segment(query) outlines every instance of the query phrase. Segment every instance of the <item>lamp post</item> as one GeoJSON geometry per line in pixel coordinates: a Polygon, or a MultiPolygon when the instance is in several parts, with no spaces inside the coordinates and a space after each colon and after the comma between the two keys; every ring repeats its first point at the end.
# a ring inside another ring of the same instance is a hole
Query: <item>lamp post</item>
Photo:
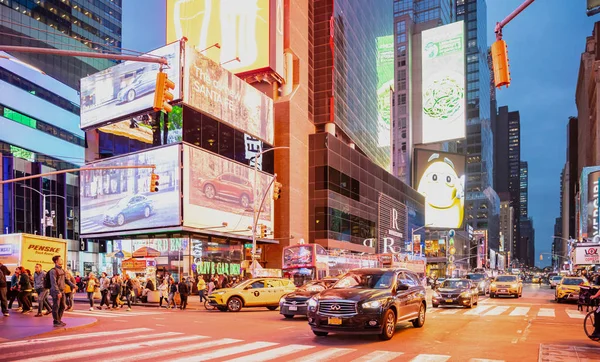
{"type": "MultiPolygon", "coordinates": [[[[411,241],[411,248],[412,254],[414,257],[414,240],[413,242],[414,234],[415,232],[432,225],[434,225],[430,223],[428,224],[427,224],[417,228],[411,228],[411,238],[410,243],[411,241]]],[[[421,256],[423,254],[421,249],[421,256]]]]}
{"type": "Polygon", "coordinates": [[[46,237],[46,214],[45,216],[46,208],[46,197],[59,197],[65,200],[67,200],[63,196],[55,194],[51,194],[47,195],[31,187],[21,184],[19,184],[21,187],[29,189],[37,193],[42,196],[43,200],[42,220],[41,221],[42,231],[42,235],[46,237]]]}

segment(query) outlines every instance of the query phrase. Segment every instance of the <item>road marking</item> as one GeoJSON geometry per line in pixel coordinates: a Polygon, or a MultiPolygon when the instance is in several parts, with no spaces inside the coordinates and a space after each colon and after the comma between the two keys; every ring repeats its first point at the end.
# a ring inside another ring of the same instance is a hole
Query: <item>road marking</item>
{"type": "Polygon", "coordinates": [[[410,362],[444,362],[449,360],[451,356],[443,355],[423,354],[421,354],[410,360],[410,362]]]}
{"type": "Polygon", "coordinates": [[[120,312],[112,311],[105,311],[107,312],[99,311],[70,311],[64,313],[68,315],[71,314],[96,317],[102,317],[111,318],[120,317],[141,316],[157,315],[160,312],[136,312],[118,311],[120,312]]]}
{"type": "Polygon", "coordinates": [[[565,310],[569,317],[569,318],[580,319],[584,319],[585,317],[585,313],[575,310],[565,309],[567,310],[565,310]]]}
{"type": "Polygon", "coordinates": [[[508,315],[513,316],[526,316],[528,312],[531,309],[528,307],[517,307],[508,315]]]}
{"type": "Polygon", "coordinates": [[[253,342],[255,343],[250,343],[233,347],[226,348],[215,350],[213,351],[192,356],[187,356],[183,358],[172,361],[174,362],[182,362],[186,361],[193,362],[210,360],[241,353],[258,349],[274,346],[279,343],[263,342],[253,342]]]}
{"type": "Polygon", "coordinates": [[[230,360],[227,362],[259,362],[268,361],[285,356],[291,354],[310,349],[316,346],[294,344],[290,344],[285,346],[269,350],[263,352],[259,352],[254,354],[241,357],[230,360]]]}
{"type": "Polygon", "coordinates": [[[473,358],[468,361],[469,362],[505,362],[505,360],[499,360],[485,359],[473,358]]]}
{"type": "Polygon", "coordinates": [[[191,352],[203,349],[224,345],[236,343],[243,342],[242,340],[225,338],[226,339],[221,339],[212,341],[204,342],[169,348],[161,348],[158,350],[140,354],[136,354],[135,356],[125,356],[119,359],[111,358],[111,362],[128,362],[133,359],[138,360],[152,359],[163,356],[168,356],[172,354],[176,355],[182,353],[191,352]]]}
{"type": "Polygon", "coordinates": [[[483,314],[483,316],[493,316],[500,315],[510,308],[507,306],[498,306],[483,314]]]}
{"type": "Polygon", "coordinates": [[[347,354],[355,351],[355,349],[345,348],[330,348],[296,359],[289,362],[316,362],[335,359],[347,354]]]}
{"type": "Polygon", "coordinates": [[[552,308],[540,308],[537,315],[539,317],[555,317],[555,310],[552,308]]]}
{"type": "Polygon", "coordinates": [[[459,312],[461,310],[457,309],[449,309],[447,310],[442,311],[444,312],[440,312],[440,314],[455,314],[459,312]]]}
{"type": "Polygon", "coordinates": [[[398,357],[404,353],[400,352],[379,351],[375,351],[370,353],[352,361],[353,362],[387,362],[392,360],[398,357]]]}
{"type": "Polygon", "coordinates": [[[471,310],[463,314],[466,315],[479,315],[485,311],[490,308],[492,308],[492,305],[480,305],[482,306],[477,306],[477,308],[471,310]]]}
{"type": "Polygon", "coordinates": [[[122,330],[117,332],[113,331],[87,333],[70,335],[66,336],[62,335],[57,337],[50,337],[33,339],[10,342],[0,344],[0,347],[4,348],[8,348],[18,346],[34,344],[43,344],[58,341],[81,339],[93,338],[94,337],[113,336],[116,334],[127,334],[152,331],[152,329],[146,328],[136,328],[134,329],[130,329],[122,330]]]}

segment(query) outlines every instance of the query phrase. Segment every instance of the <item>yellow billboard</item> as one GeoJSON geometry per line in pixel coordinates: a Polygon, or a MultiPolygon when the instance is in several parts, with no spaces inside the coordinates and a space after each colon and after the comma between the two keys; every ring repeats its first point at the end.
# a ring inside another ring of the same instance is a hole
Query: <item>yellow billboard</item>
{"type": "Polygon", "coordinates": [[[283,75],[283,0],[167,0],[167,43],[178,40],[184,37],[188,39],[188,44],[194,47],[204,55],[234,73],[239,74],[271,69],[281,76],[283,75]]]}
{"type": "Polygon", "coordinates": [[[56,239],[31,235],[22,235],[21,254],[21,266],[32,271],[37,263],[41,264],[43,270],[48,270],[55,266],[52,261],[52,258],[56,255],[61,255],[66,266],[67,243],[59,239],[56,239]]]}

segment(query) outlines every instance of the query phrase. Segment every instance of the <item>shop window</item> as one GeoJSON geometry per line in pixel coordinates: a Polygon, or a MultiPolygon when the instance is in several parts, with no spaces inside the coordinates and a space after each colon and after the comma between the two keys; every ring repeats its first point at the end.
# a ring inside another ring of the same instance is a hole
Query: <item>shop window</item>
{"type": "Polygon", "coordinates": [[[234,159],[235,154],[234,149],[234,129],[224,124],[219,124],[219,139],[218,144],[219,154],[226,157],[230,159],[234,159]]]}
{"type": "Polygon", "coordinates": [[[208,117],[202,117],[202,138],[201,147],[208,150],[218,154],[219,145],[218,141],[218,127],[219,125],[217,121],[208,117]]]}

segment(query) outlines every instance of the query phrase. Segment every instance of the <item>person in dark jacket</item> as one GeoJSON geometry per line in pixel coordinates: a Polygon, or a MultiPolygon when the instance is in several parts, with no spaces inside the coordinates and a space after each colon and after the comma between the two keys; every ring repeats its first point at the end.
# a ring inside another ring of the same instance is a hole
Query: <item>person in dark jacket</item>
{"type": "Polygon", "coordinates": [[[9,316],[9,310],[7,306],[8,302],[8,294],[7,296],[8,287],[7,278],[10,274],[10,272],[6,266],[0,263],[0,303],[3,315],[5,316],[9,316]]]}
{"type": "Polygon", "coordinates": [[[172,278],[169,279],[170,286],[168,300],[168,310],[171,306],[171,303],[176,310],[177,306],[175,300],[175,295],[177,292],[177,285],[172,278]]]}
{"type": "Polygon", "coordinates": [[[187,300],[189,293],[189,288],[184,277],[183,277],[178,285],[178,290],[180,295],[181,303],[180,308],[181,310],[185,310],[187,306],[187,300]]]}
{"type": "Polygon", "coordinates": [[[32,306],[30,298],[33,289],[31,283],[30,276],[26,272],[26,270],[22,267],[20,267],[19,286],[18,285],[19,291],[18,297],[21,303],[23,309],[21,313],[26,314],[32,312],[32,306]]]}
{"type": "Polygon", "coordinates": [[[111,296],[112,306],[113,309],[116,309],[118,306],[118,297],[121,291],[121,285],[120,278],[116,275],[112,277],[111,282],[109,288],[111,296]]]}
{"type": "Polygon", "coordinates": [[[16,298],[17,299],[19,306],[19,311],[21,311],[21,303],[19,299],[17,298],[18,294],[18,284],[19,280],[20,268],[16,268],[14,273],[11,278],[10,284],[8,287],[8,310],[12,309],[13,303],[14,302],[16,298]]]}
{"type": "Polygon", "coordinates": [[[66,301],[65,286],[68,285],[73,289],[77,287],[66,277],[66,273],[63,267],[63,261],[61,256],[56,255],[51,259],[55,264],[54,268],[48,270],[51,288],[50,292],[53,301],[52,306],[53,323],[54,327],[66,326],[66,323],[62,322],[62,317],[66,307],[66,301]]]}
{"type": "MultiPolygon", "coordinates": [[[[131,311],[131,302],[133,287],[133,283],[129,275],[125,273],[123,275],[124,279],[123,282],[122,297],[125,298],[128,307],[127,311],[131,311]]],[[[124,304],[120,306],[122,308],[124,304]]]]}
{"type": "Polygon", "coordinates": [[[49,290],[44,288],[44,283],[46,272],[42,270],[42,265],[38,263],[35,265],[34,280],[34,288],[38,296],[38,312],[34,317],[39,317],[43,316],[42,311],[45,306],[46,311],[45,315],[50,314],[52,309],[48,301],[48,296],[49,290]]]}

